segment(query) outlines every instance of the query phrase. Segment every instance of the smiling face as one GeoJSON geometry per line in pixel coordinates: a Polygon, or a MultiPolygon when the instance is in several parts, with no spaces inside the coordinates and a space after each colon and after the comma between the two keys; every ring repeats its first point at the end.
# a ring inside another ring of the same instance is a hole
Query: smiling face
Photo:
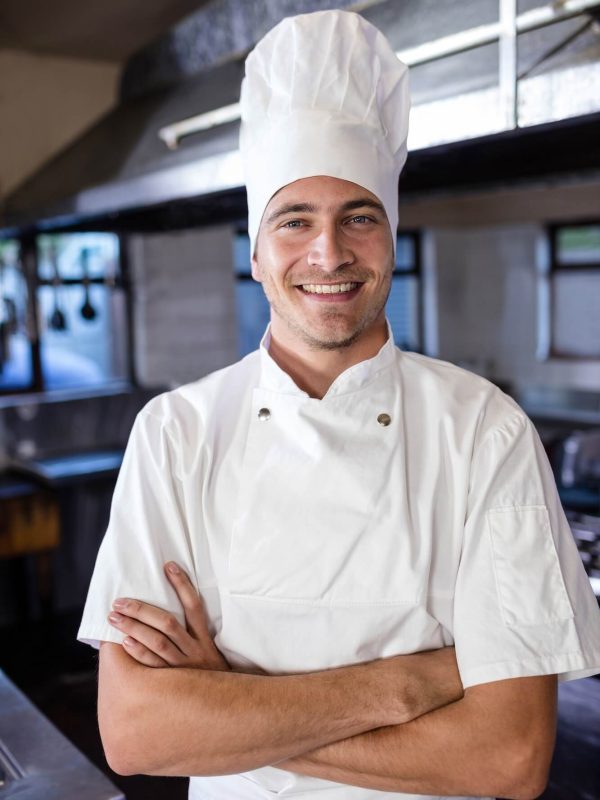
{"type": "Polygon", "coordinates": [[[271,308],[271,328],[274,338],[292,345],[302,344],[314,350],[332,350],[348,347],[378,330],[385,330],[385,305],[390,289],[394,258],[392,237],[385,210],[375,195],[354,183],[336,178],[318,176],[299,180],[284,187],[272,197],[264,213],[258,235],[256,253],[252,261],[252,276],[262,284],[271,308]]]}

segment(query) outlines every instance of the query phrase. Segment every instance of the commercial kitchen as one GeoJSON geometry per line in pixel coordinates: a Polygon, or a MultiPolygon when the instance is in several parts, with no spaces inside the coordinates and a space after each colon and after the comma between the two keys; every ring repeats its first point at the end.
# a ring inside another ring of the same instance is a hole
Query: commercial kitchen
{"type": "MultiPolygon", "coordinates": [[[[75,640],[94,564],[108,521],[113,490],[135,416],[151,398],[231,364],[258,347],[270,315],[261,286],[252,279],[246,198],[238,149],[240,88],[246,55],[264,34],[286,16],[329,8],[357,11],[386,35],[400,59],[409,66],[412,103],[407,163],[400,178],[396,258],[387,312],[397,347],[451,362],[486,378],[516,400],[534,423],[550,461],[561,500],[594,594],[600,600],[600,2],[586,0],[367,0],[359,2],[203,0],[111,0],[98,9],[69,0],[51,4],[7,0],[0,9],[0,797],[108,799],[187,797],[185,779],[115,775],[104,759],[96,722],[97,654],[75,640]]],[[[589,677],[560,686],[557,745],[545,800],[600,799],[600,679],[589,677]]]]}

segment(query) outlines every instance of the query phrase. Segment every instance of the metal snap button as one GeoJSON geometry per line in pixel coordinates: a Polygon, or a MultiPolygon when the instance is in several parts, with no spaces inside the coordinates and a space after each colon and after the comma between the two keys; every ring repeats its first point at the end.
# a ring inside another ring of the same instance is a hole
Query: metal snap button
{"type": "Polygon", "coordinates": [[[258,419],[261,421],[266,421],[270,419],[271,413],[269,409],[267,408],[261,408],[258,412],[258,419]]]}
{"type": "Polygon", "coordinates": [[[380,413],[377,418],[377,421],[380,425],[385,427],[390,425],[391,421],[391,418],[389,414],[385,413],[380,413]]]}

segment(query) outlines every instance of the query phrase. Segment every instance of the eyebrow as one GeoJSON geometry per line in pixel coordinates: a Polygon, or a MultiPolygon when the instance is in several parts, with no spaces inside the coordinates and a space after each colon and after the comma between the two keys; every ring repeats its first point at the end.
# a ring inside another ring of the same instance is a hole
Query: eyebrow
{"type": "Polygon", "coordinates": [[[268,217],[266,221],[269,224],[286,215],[290,213],[314,213],[317,211],[317,207],[313,204],[309,203],[293,203],[291,204],[286,204],[274,210],[268,217]]]}
{"type": "MultiPolygon", "coordinates": [[[[267,224],[271,224],[281,217],[291,213],[317,213],[319,209],[314,203],[290,203],[282,206],[276,209],[270,214],[266,220],[267,224]]],[[[367,197],[347,201],[338,209],[343,212],[351,211],[363,208],[370,208],[379,212],[385,214],[385,210],[382,203],[367,197]]]]}

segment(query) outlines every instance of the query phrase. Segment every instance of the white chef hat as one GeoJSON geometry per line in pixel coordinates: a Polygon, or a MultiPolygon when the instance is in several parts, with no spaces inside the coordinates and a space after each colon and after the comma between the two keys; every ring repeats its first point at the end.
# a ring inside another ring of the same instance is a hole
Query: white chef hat
{"type": "Polygon", "coordinates": [[[409,108],[408,69],[398,59],[387,40],[380,31],[356,13],[330,9],[284,19],[261,40],[247,58],[245,77],[242,83],[240,147],[244,168],[248,199],[251,248],[253,253],[263,213],[272,196],[284,186],[302,178],[321,175],[345,179],[368,189],[382,202],[387,214],[395,247],[398,216],[398,178],[406,159],[409,108]]]}

